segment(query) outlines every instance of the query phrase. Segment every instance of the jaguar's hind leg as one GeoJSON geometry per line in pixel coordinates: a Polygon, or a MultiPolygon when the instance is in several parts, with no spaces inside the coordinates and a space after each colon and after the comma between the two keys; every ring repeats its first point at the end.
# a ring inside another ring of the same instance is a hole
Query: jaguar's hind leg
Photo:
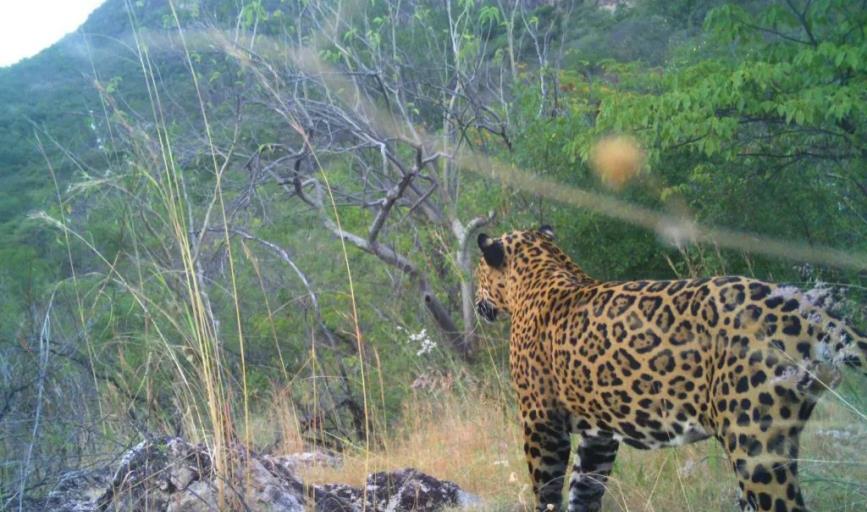
{"type": "Polygon", "coordinates": [[[583,437],[576,450],[575,459],[570,483],[568,509],[569,512],[596,512],[601,510],[602,498],[606,489],[606,484],[619,448],[619,442],[613,439],[604,437],[583,437]]]}
{"type": "Polygon", "coordinates": [[[570,449],[570,434],[561,412],[539,409],[527,415],[524,424],[525,441],[524,448],[529,470],[533,483],[533,487],[540,511],[561,511],[562,491],[570,449]]]}
{"type": "Polygon", "coordinates": [[[797,461],[800,433],[803,423],[786,428],[784,427],[766,430],[732,429],[722,440],[738,480],[740,491],[737,499],[742,511],[807,512],[798,479],[797,461]]]}

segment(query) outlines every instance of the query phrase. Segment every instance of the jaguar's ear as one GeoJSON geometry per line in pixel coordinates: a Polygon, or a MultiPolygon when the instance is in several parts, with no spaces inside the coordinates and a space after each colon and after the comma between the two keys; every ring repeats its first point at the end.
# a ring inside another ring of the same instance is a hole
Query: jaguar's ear
{"type": "Polygon", "coordinates": [[[554,240],[555,236],[553,228],[549,225],[545,224],[538,229],[538,233],[550,239],[550,240],[554,240]]]}
{"type": "Polygon", "coordinates": [[[494,268],[501,268],[505,259],[505,251],[501,241],[493,239],[482,232],[478,237],[478,244],[485,260],[488,265],[494,268]]]}

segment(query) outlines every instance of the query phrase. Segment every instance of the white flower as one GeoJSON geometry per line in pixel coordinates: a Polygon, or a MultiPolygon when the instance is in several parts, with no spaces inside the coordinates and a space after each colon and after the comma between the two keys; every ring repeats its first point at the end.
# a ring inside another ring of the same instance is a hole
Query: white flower
{"type": "Polygon", "coordinates": [[[431,352],[436,348],[437,344],[433,341],[428,338],[424,338],[421,343],[421,347],[416,353],[417,357],[431,352]]]}
{"type": "Polygon", "coordinates": [[[427,334],[426,329],[423,329],[417,333],[410,333],[407,340],[412,343],[416,343],[420,344],[420,347],[416,353],[418,357],[431,352],[438,346],[427,334]]]}

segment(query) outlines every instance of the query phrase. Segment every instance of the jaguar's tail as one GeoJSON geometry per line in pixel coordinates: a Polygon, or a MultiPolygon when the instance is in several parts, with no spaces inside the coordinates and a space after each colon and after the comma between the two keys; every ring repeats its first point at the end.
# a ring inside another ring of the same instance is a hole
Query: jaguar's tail
{"type": "Polygon", "coordinates": [[[833,362],[835,366],[847,366],[858,369],[867,377],[867,336],[856,328],[846,319],[832,311],[833,301],[831,292],[828,288],[818,287],[811,290],[799,293],[799,312],[813,330],[813,338],[815,342],[812,348],[813,358],[818,361],[833,362]]]}
{"type": "Polygon", "coordinates": [[[860,369],[861,373],[867,376],[867,337],[861,332],[853,327],[843,319],[838,319],[837,322],[840,322],[840,335],[842,339],[834,348],[839,359],[844,365],[854,368],[860,369]]]}

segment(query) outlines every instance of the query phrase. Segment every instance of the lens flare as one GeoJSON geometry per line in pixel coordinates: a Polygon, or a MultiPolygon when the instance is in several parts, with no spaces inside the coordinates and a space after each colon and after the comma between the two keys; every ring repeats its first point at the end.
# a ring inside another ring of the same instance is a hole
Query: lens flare
{"type": "Polygon", "coordinates": [[[616,190],[621,188],[639,173],[644,163],[645,155],[635,139],[627,136],[611,136],[598,141],[590,154],[590,163],[592,168],[599,177],[601,181],[611,188],[616,190]]]}

